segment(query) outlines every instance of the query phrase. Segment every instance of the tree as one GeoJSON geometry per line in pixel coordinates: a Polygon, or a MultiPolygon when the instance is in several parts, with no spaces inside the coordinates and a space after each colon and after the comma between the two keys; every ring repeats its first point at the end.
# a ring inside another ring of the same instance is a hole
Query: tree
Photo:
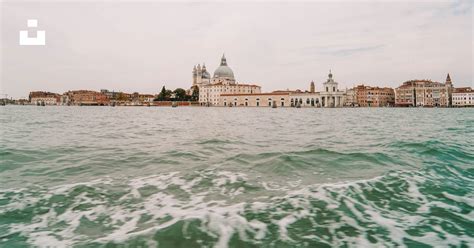
{"type": "Polygon", "coordinates": [[[163,86],[161,91],[158,95],[154,100],[155,101],[169,101],[172,93],[171,90],[166,90],[165,86],[163,86]]]}
{"type": "Polygon", "coordinates": [[[185,92],[185,90],[181,88],[177,88],[173,93],[175,94],[175,99],[178,101],[183,101],[187,100],[186,90],[185,92]]]}
{"type": "Polygon", "coordinates": [[[197,86],[193,86],[192,89],[191,100],[194,101],[198,101],[199,99],[199,87],[197,86]]]}

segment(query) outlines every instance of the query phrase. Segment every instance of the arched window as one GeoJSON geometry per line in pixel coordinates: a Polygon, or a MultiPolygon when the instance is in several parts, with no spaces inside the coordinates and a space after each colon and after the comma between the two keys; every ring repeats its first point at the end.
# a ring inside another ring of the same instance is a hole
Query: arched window
{"type": "Polygon", "coordinates": [[[310,99],[308,97],[306,100],[306,104],[310,104],[310,99]]]}

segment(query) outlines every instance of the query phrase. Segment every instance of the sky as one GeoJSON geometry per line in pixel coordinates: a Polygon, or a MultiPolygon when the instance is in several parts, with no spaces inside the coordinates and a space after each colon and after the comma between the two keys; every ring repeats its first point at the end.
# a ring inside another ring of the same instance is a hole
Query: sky
{"type": "Polygon", "coordinates": [[[0,0],[1,53],[0,58],[0,97],[26,98],[30,91],[40,90],[61,93],[70,90],[86,89],[97,90],[104,89],[129,92],[158,93],[163,85],[169,88],[190,88],[192,81],[192,67],[199,63],[205,63],[212,76],[224,52],[238,82],[260,84],[264,92],[282,89],[309,89],[310,82],[314,81],[318,91],[331,69],[340,89],[349,88],[359,84],[395,88],[405,81],[413,79],[429,79],[443,83],[449,71],[455,87],[473,86],[473,13],[471,1],[411,1],[259,2],[220,2],[96,1],[26,1],[0,0]],[[27,30],[33,33],[37,30],[46,30],[46,46],[19,46],[19,30],[27,30]],[[38,19],[38,28],[27,28],[27,19],[38,19]]]}

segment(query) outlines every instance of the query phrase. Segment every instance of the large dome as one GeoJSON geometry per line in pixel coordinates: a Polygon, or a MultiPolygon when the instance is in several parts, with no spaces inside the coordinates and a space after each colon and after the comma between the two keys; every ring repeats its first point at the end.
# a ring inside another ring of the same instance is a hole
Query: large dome
{"type": "Polygon", "coordinates": [[[223,78],[234,79],[234,75],[232,70],[227,64],[225,56],[223,54],[223,56],[221,59],[221,63],[219,67],[215,70],[214,74],[214,78],[223,78]]]}

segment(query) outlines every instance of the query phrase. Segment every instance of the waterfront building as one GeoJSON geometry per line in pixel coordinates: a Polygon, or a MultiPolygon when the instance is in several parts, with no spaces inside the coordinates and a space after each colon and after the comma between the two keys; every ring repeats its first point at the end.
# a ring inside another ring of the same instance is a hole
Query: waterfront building
{"type": "Polygon", "coordinates": [[[346,96],[346,92],[338,90],[338,82],[334,81],[332,72],[330,71],[328,75],[328,79],[323,83],[322,91],[316,92],[314,88],[314,82],[310,82],[310,91],[303,92],[299,91],[291,92],[290,95],[290,106],[297,107],[340,107],[344,106],[346,96]]]}
{"type": "Polygon", "coordinates": [[[355,92],[354,88],[350,88],[352,89],[346,89],[346,95],[345,99],[344,106],[350,107],[354,107],[358,106],[357,101],[356,94],[356,90],[355,92]]]}
{"type": "Polygon", "coordinates": [[[320,97],[320,93],[315,91],[314,81],[311,81],[310,86],[310,90],[308,91],[294,90],[296,91],[288,91],[290,95],[290,106],[293,107],[321,107],[320,101],[321,101],[320,97]]]}
{"type": "Polygon", "coordinates": [[[106,96],[109,100],[113,100],[117,99],[119,95],[121,92],[110,91],[106,89],[101,89],[100,92],[101,93],[105,95],[106,95],[106,96]]]}
{"type": "Polygon", "coordinates": [[[334,81],[332,72],[330,71],[328,75],[328,79],[323,83],[323,89],[320,93],[320,102],[322,107],[342,107],[345,101],[346,92],[344,91],[340,91],[338,88],[338,82],[334,81]]]}
{"type": "Polygon", "coordinates": [[[455,88],[452,93],[452,106],[455,107],[474,107],[474,92],[472,88],[470,87],[464,87],[462,88],[455,88]]]}
{"type": "Polygon", "coordinates": [[[39,91],[33,91],[35,92],[30,92],[29,97],[29,101],[31,104],[38,105],[42,104],[47,105],[57,105],[60,99],[60,95],[56,93],[47,92],[39,91]]]}
{"type": "Polygon", "coordinates": [[[193,81],[192,88],[196,86],[199,88],[199,104],[205,106],[224,106],[221,97],[222,94],[256,94],[261,93],[261,87],[255,84],[244,84],[236,82],[233,71],[227,64],[225,55],[222,55],[220,66],[216,69],[212,78],[211,77],[204,64],[202,68],[199,64],[193,68],[193,81]]]}
{"type": "Polygon", "coordinates": [[[69,104],[76,105],[107,105],[109,104],[109,100],[105,94],[99,92],[87,90],[77,90],[73,91],[69,91],[63,94],[66,95],[68,95],[67,96],[69,100],[69,104]]]}
{"type": "Polygon", "coordinates": [[[310,83],[309,91],[304,91],[298,90],[294,91],[286,90],[274,91],[269,93],[253,92],[249,89],[243,92],[229,92],[221,93],[214,106],[244,106],[267,107],[274,105],[278,107],[342,107],[344,103],[346,92],[338,90],[338,83],[332,79],[332,74],[330,71],[328,80],[322,84],[325,90],[321,92],[316,92],[315,89],[314,82],[310,83]]]}
{"type": "Polygon", "coordinates": [[[412,80],[404,82],[401,86],[395,89],[395,106],[404,107],[412,106],[423,107],[447,107],[451,106],[451,97],[453,85],[449,74],[448,73],[445,83],[436,82],[429,80],[412,80]]]}
{"type": "Polygon", "coordinates": [[[217,106],[221,106],[226,107],[226,106],[247,107],[270,107],[274,105],[278,107],[285,107],[290,106],[290,92],[272,92],[270,93],[250,93],[224,94],[226,93],[220,95],[220,100],[217,106]]]}
{"type": "Polygon", "coordinates": [[[70,105],[71,103],[71,99],[70,101],[69,95],[65,94],[61,94],[63,95],[60,95],[59,101],[59,105],[70,105]]]}
{"type": "Polygon", "coordinates": [[[357,86],[353,88],[355,99],[354,99],[357,106],[364,107],[381,107],[394,106],[395,102],[395,93],[392,88],[384,87],[384,88],[368,86],[362,84],[357,86]]]}

